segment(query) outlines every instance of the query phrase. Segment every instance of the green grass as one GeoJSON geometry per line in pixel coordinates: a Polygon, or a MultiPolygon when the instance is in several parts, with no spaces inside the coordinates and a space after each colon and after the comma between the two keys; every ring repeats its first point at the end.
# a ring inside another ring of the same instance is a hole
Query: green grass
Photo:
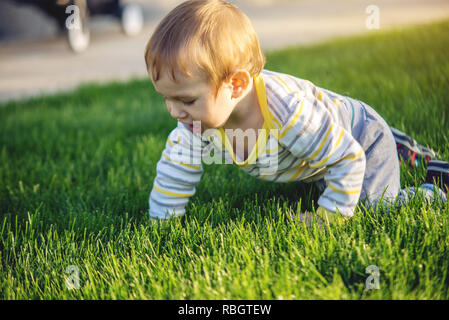
{"type": "MultiPolygon", "coordinates": [[[[229,165],[207,166],[201,183],[185,217],[160,224],[152,223],[147,214],[149,194],[155,174],[155,168],[168,134],[176,123],[165,110],[162,98],[156,95],[149,81],[136,79],[127,83],[88,84],[70,93],[8,103],[0,108],[0,297],[4,299],[449,299],[449,210],[438,203],[427,205],[421,198],[388,216],[378,212],[357,212],[352,220],[343,226],[323,229],[309,228],[287,218],[287,213],[314,208],[319,194],[314,186],[299,184],[273,184],[256,180],[229,165]],[[365,289],[366,269],[371,264],[380,269],[380,290],[365,289]],[[65,283],[68,265],[76,265],[80,271],[80,289],[68,290],[65,283]]],[[[337,40],[309,47],[292,48],[267,54],[267,69],[289,73],[309,80],[320,86],[364,101],[375,108],[389,123],[439,152],[442,159],[449,160],[449,63],[447,52],[449,45],[449,20],[430,25],[337,40]]],[[[425,168],[413,170],[401,165],[402,186],[420,185],[425,179],[425,168]]]]}

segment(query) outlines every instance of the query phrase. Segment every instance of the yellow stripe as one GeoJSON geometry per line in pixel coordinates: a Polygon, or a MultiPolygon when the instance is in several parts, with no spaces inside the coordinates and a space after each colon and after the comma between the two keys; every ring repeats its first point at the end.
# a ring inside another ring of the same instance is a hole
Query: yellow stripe
{"type": "MultiPolygon", "coordinates": [[[[281,124],[279,122],[274,116],[271,112],[271,111],[268,110],[270,115],[271,115],[271,119],[275,122],[276,122],[278,128],[281,128],[281,124]]],[[[275,128],[270,128],[273,129],[277,129],[275,128]]]]}
{"type": "Polygon", "coordinates": [[[166,195],[178,197],[189,197],[194,195],[192,194],[187,194],[177,193],[160,189],[160,188],[155,185],[152,187],[157,191],[166,195]]]}
{"type": "Polygon", "coordinates": [[[173,146],[173,145],[170,139],[168,137],[167,141],[172,148],[173,146]]]}
{"type": "Polygon", "coordinates": [[[280,137],[278,138],[281,138],[285,136],[291,128],[296,122],[300,115],[303,109],[304,103],[304,101],[302,101],[300,108],[300,109],[294,117],[288,126],[280,133],[280,137]]]}
{"type": "Polygon", "coordinates": [[[314,159],[319,153],[325,144],[325,142],[326,142],[329,135],[332,130],[333,126],[333,123],[332,123],[325,136],[321,144],[317,150],[313,155],[308,158],[310,159],[314,159]]]}
{"type": "Polygon", "coordinates": [[[275,75],[275,77],[279,79],[286,87],[288,91],[293,92],[286,83],[286,82],[283,81],[279,76],[275,75]]]}
{"type": "MultiPolygon", "coordinates": [[[[302,111],[304,103],[304,99],[301,105],[299,113],[296,115],[288,127],[281,133],[280,138],[281,138],[287,134],[287,133],[294,124],[302,111]]],[[[287,84],[283,79],[276,75],[275,76],[276,78],[280,80],[290,93],[293,93],[298,94],[298,92],[294,92],[287,84]]],[[[322,94],[320,90],[319,96],[320,95],[322,94]]]]}
{"type": "Polygon", "coordinates": [[[280,144],[278,143],[277,147],[273,149],[266,149],[266,153],[270,153],[277,152],[280,148],[280,144]]]}
{"type": "Polygon", "coordinates": [[[322,101],[322,93],[323,92],[319,91],[318,97],[317,97],[319,101],[322,101]]]}
{"type": "Polygon", "coordinates": [[[254,84],[256,89],[258,100],[265,122],[266,122],[269,129],[276,129],[276,126],[271,122],[275,121],[279,129],[281,126],[279,122],[274,116],[269,109],[267,101],[265,84],[262,76],[258,75],[254,76],[253,81],[254,79],[254,84]]]}
{"type": "Polygon", "coordinates": [[[330,183],[328,181],[328,186],[333,190],[340,193],[347,194],[357,194],[361,192],[361,189],[355,190],[343,190],[338,188],[334,186],[330,183]]]}
{"type": "Polygon", "coordinates": [[[332,155],[335,151],[341,141],[342,137],[343,137],[344,131],[345,130],[341,129],[341,133],[333,149],[327,157],[318,163],[310,166],[312,168],[318,167],[325,163],[332,155]]]}
{"type": "Polygon", "coordinates": [[[297,96],[299,95],[300,97],[300,93],[298,91],[294,91],[289,87],[285,81],[283,81],[283,79],[276,75],[274,76],[279,79],[284,85],[290,93],[294,93],[296,97],[297,96]]]}
{"type": "MultiPolygon", "coordinates": [[[[290,182],[297,178],[308,166],[304,164],[305,165],[300,168],[299,169],[288,181],[290,182]]],[[[300,164],[303,164],[303,162],[300,162],[300,164]]]]}
{"type": "Polygon", "coordinates": [[[192,165],[183,163],[172,159],[168,157],[164,152],[163,155],[168,161],[169,161],[177,163],[189,168],[198,169],[196,170],[201,170],[201,167],[199,166],[192,165]]]}
{"type": "Polygon", "coordinates": [[[362,155],[364,151],[363,148],[358,154],[354,155],[349,155],[345,157],[342,158],[334,163],[334,165],[339,163],[345,160],[352,159],[354,159],[362,155]]]}
{"type": "Polygon", "coordinates": [[[337,101],[339,100],[337,99],[333,100],[332,100],[337,107],[339,104],[337,101]]]}

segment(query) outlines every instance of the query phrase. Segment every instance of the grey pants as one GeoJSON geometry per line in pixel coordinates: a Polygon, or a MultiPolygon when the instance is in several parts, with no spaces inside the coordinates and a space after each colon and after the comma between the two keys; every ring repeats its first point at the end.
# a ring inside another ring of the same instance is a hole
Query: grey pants
{"type": "MultiPolygon", "coordinates": [[[[392,205],[397,206],[406,205],[412,197],[419,193],[423,195],[426,200],[430,201],[434,199],[434,187],[430,184],[425,184],[417,188],[400,189],[400,169],[396,143],[390,128],[383,118],[372,108],[363,102],[348,97],[344,97],[346,107],[349,112],[353,112],[352,123],[352,135],[365,151],[366,161],[366,168],[360,197],[360,201],[364,202],[367,208],[371,207],[375,209],[380,205],[388,211],[392,205]]],[[[435,190],[444,200],[445,198],[444,193],[440,190],[435,190]]],[[[323,188],[324,180],[318,183],[319,188],[323,188]]]]}
{"type": "Polygon", "coordinates": [[[366,160],[366,167],[360,200],[372,202],[381,198],[392,201],[396,199],[400,190],[400,171],[399,160],[395,141],[392,133],[388,125],[385,121],[376,111],[366,104],[360,101],[347,97],[345,103],[349,103],[354,111],[353,122],[352,135],[359,143],[365,152],[366,160]]]}

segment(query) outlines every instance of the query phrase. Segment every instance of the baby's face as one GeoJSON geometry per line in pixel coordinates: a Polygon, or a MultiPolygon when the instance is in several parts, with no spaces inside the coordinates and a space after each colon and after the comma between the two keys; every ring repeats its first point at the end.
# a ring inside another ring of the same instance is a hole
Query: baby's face
{"type": "Polygon", "coordinates": [[[205,77],[198,73],[194,73],[192,77],[187,77],[177,71],[176,76],[177,82],[173,81],[167,72],[161,72],[159,80],[153,82],[156,91],[164,97],[167,108],[172,117],[182,122],[190,125],[192,131],[193,121],[201,121],[201,132],[210,128],[219,128],[224,125],[234,109],[235,104],[231,98],[232,94],[232,85],[225,83],[221,86],[215,100],[215,90],[205,77]]]}

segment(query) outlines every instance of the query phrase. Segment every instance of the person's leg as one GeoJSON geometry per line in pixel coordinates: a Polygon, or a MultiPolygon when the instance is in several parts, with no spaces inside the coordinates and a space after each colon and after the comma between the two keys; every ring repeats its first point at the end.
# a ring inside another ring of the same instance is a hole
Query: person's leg
{"type": "Polygon", "coordinates": [[[438,157],[435,151],[419,144],[413,139],[409,136],[395,128],[391,127],[390,128],[396,143],[398,155],[400,160],[408,163],[411,167],[415,167],[419,166],[422,161],[427,162],[438,157]]]}
{"type": "MultiPolygon", "coordinates": [[[[362,194],[360,199],[365,202],[365,209],[373,208],[375,211],[378,207],[385,212],[389,212],[391,208],[397,208],[408,205],[414,197],[419,196],[429,203],[437,199],[446,203],[449,190],[449,163],[444,161],[430,160],[427,166],[427,171],[426,182],[418,187],[411,187],[400,189],[399,179],[383,177],[389,181],[389,185],[393,185],[397,182],[399,193],[394,197],[389,191],[379,196],[378,190],[382,190],[382,184],[386,183],[372,178],[372,176],[378,175],[378,171],[386,172],[394,177],[399,170],[396,171],[396,166],[389,166],[384,164],[380,166],[378,164],[378,157],[375,153],[367,151],[367,166],[362,194]]],[[[381,141],[382,145],[378,145],[379,149],[392,150],[391,142],[381,141]]]]}
{"type": "Polygon", "coordinates": [[[388,125],[382,117],[371,107],[360,101],[348,98],[354,107],[354,125],[352,133],[354,137],[365,151],[366,165],[360,200],[364,204],[366,208],[372,208],[376,209],[379,205],[389,208],[395,201],[399,193],[400,187],[400,169],[396,143],[392,133],[388,125]]]}
{"type": "Polygon", "coordinates": [[[398,205],[405,205],[409,202],[411,198],[415,196],[419,193],[426,201],[430,202],[437,198],[445,202],[446,202],[449,190],[449,163],[447,162],[436,160],[432,160],[428,162],[426,181],[424,184],[417,188],[409,188],[400,190],[398,198],[398,205]]]}
{"type": "Polygon", "coordinates": [[[420,145],[414,140],[395,128],[390,128],[374,109],[360,101],[352,100],[353,105],[359,104],[360,108],[355,108],[356,125],[353,130],[353,135],[365,150],[366,160],[366,167],[360,200],[365,203],[365,208],[371,208],[375,210],[379,207],[383,212],[389,212],[391,208],[407,205],[414,196],[420,195],[429,202],[437,198],[446,201],[449,188],[449,163],[442,161],[429,160],[437,156],[434,151],[420,145]],[[400,174],[399,159],[402,155],[399,151],[398,144],[402,147],[411,150],[415,153],[413,158],[415,167],[422,160],[428,160],[426,183],[417,188],[413,187],[400,189],[400,174]]]}
{"type": "Polygon", "coordinates": [[[449,191],[449,163],[444,161],[438,160],[429,161],[427,168],[426,184],[434,184],[438,186],[446,195],[449,191]]]}

